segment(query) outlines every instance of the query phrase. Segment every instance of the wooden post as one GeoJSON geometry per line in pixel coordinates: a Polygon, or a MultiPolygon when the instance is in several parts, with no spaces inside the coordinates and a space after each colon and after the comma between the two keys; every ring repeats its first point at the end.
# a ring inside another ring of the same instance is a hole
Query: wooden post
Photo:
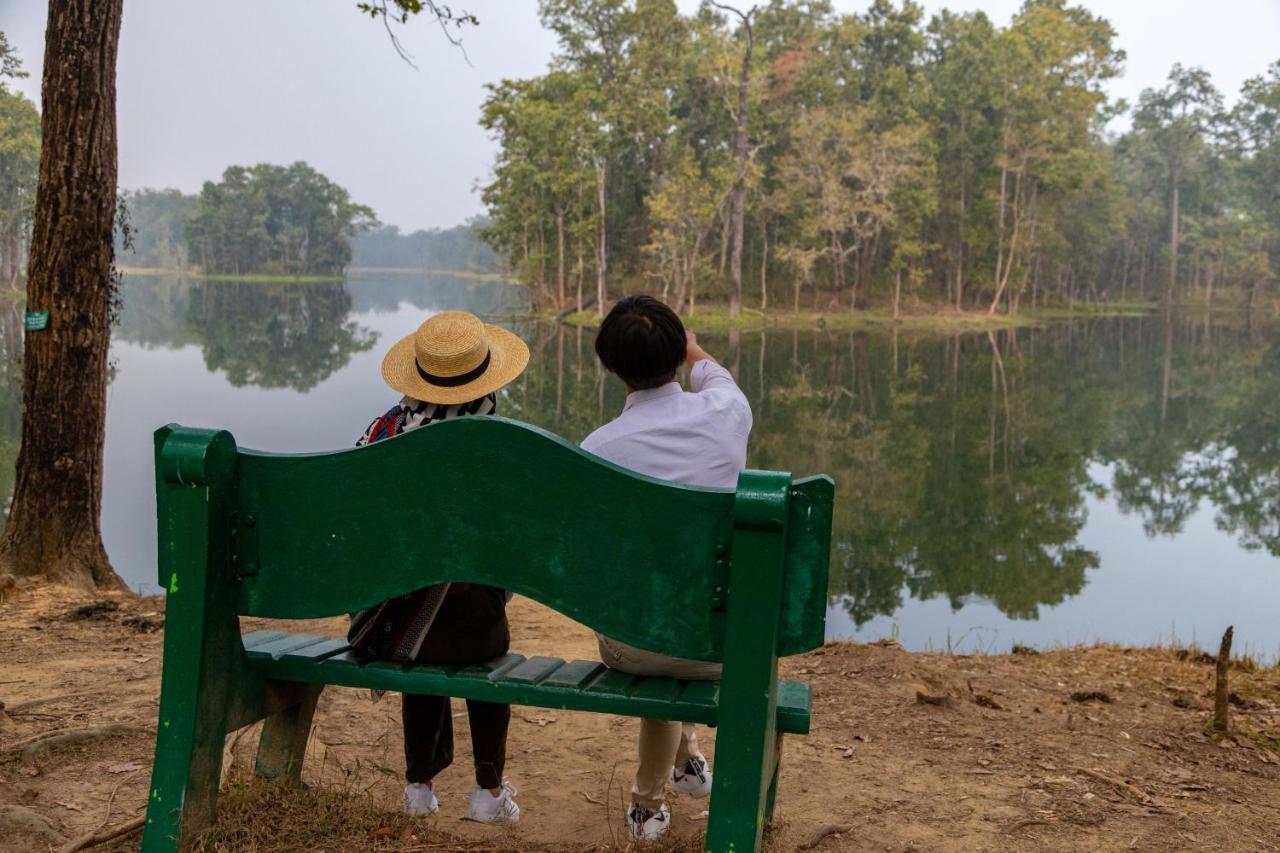
{"type": "Polygon", "coordinates": [[[1230,657],[1233,635],[1233,626],[1229,626],[1223,635],[1216,664],[1216,673],[1214,715],[1212,724],[1215,731],[1226,733],[1229,729],[1229,669],[1230,657]]]}

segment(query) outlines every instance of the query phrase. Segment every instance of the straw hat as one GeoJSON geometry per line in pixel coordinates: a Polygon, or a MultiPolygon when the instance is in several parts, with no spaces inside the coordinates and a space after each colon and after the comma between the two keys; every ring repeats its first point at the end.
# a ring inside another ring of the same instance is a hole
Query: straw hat
{"type": "Polygon", "coordinates": [[[450,405],[464,403],[481,398],[514,380],[526,367],[529,357],[528,347],[518,336],[500,327],[484,323],[468,312],[450,311],[433,315],[413,333],[394,344],[382,361],[382,378],[393,389],[410,397],[427,402],[450,405]]]}

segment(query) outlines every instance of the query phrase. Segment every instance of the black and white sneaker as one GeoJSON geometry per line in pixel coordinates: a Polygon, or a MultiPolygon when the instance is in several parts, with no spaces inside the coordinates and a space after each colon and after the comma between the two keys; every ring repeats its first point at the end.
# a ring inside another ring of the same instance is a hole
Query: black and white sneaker
{"type": "Polygon", "coordinates": [[[670,826],[670,815],[668,807],[664,804],[656,811],[644,807],[633,802],[626,816],[626,823],[633,839],[639,841],[654,841],[666,833],[670,826]]]}
{"type": "Polygon", "coordinates": [[[712,774],[704,758],[699,755],[689,758],[682,768],[673,768],[671,781],[674,788],[686,795],[699,798],[709,796],[712,786],[712,774]]]}

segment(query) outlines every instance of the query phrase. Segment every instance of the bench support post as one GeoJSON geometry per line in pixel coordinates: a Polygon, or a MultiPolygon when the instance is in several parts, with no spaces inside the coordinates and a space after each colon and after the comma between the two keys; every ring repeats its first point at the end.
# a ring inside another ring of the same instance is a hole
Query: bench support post
{"type": "Polygon", "coordinates": [[[316,707],[323,685],[308,684],[304,685],[287,685],[298,692],[298,701],[266,719],[260,738],[255,764],[255,773],[266,780],[278,780],[300,786],[302,765],[316,707]]]}
{"type": "Polygon", "coordinates": [[[160,581],[167,592],[164,662],[155,753],[142,846],[143,853],[171,853],[212,821],[218,792],[225,736],[229,728],[243,724],[263,702],[262,679],[248,667],[233,606],[233,586],[230,571],[227,522],[235,495],[235,444],[229,433],[200,430],[177,430],[166,427],[156,432],[157,493],[160,581]]]}
{"type": "Polygon", "coordinates": [[[777,758],[776,714],[778,681],[777,650],[786,540],[786,526],[790,476],[782,473],[747,471],[740,476],[734,510],[734,531],[720,706],[725,712],[718,721],[716,774],[709,817],[706,850],[715,853],[745,853],[759,849],[777,758]]]}

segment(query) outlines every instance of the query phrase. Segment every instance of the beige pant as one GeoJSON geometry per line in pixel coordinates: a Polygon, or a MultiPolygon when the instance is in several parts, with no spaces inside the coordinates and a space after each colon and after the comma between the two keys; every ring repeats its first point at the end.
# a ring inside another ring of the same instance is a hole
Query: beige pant
{"type": "MultiPolygon", "coordinates": [[[[632,791],[632,801],[646,808],[657,809],[665,802],[665,786],[674,767],[682,768],[690,757],[702,757],[693,725],[674,721],[642,719],[639,743],[639,765],[632,791]]],[[[638,676],[665,676],[683,680],[719,681],[721,674],[721,664],[663,656],[636,648],[597,634],[602,662],[613,669],[638,676]]]]}

